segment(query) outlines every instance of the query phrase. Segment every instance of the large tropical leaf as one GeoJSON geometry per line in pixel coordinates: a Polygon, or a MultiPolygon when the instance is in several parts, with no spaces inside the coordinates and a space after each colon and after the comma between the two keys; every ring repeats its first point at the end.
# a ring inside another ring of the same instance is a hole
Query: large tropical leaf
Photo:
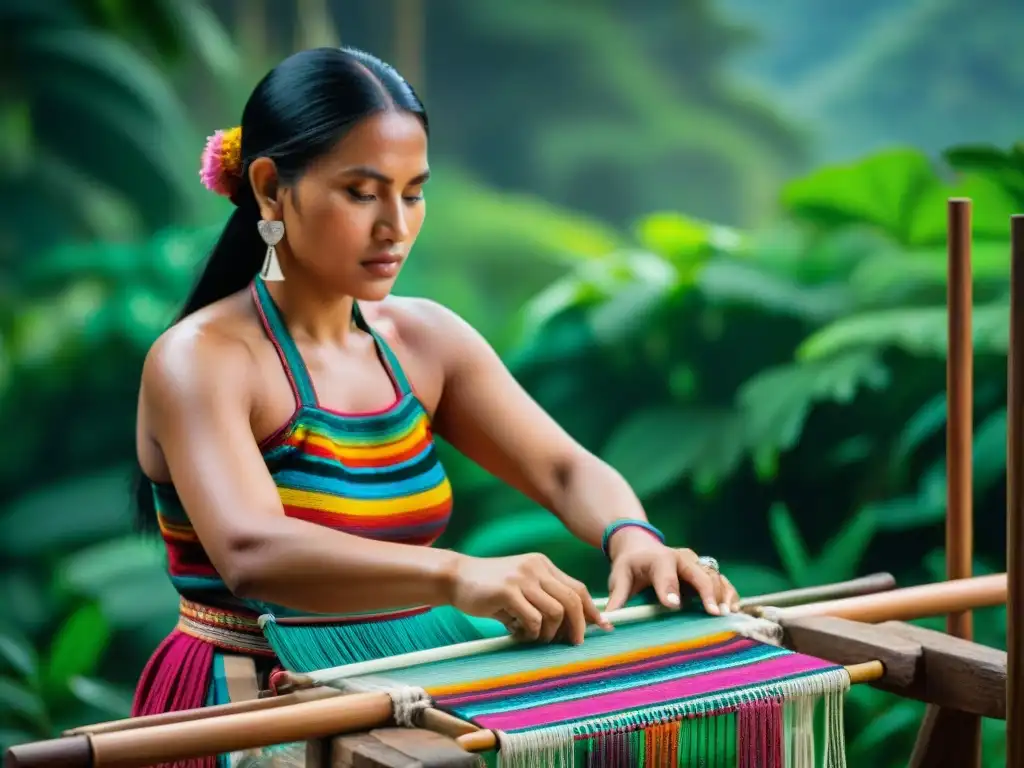
{"type": "Polygon", "coordinates": [[[951,186],[943,182],[927,158],[920,152],[910,149],[893,149],[880,152],[852,163],[825,167],[809,175],[789,183],[783,191],[782,201],[791,213],[825,228],[864,224],[879,228],[902,245],[932,245],[946,242],[946,204],[949,197],[968,197],[974,200],[973,231],[976,237],[989,238],[1005,237],[1008,230],[1008,217],[1015,211],[1016,201],[995,179],[979,175],[966,175],[951,186]]]}
{"type": "Polygon", "coordinates": [[[821,402],[849,403],[862,388],[881,390],[889,384],[890,372],[872,351],[853,351],[833,358],[782,365],[762,371],[742,386],[738,394],[738,401],[749,446],[759,464],[770,463],[775,455],[794,446],[802,433],[803,426],[814,405],[821,402]]]}
{"type": "MultiPolygon", "coordinates": [[[[887,348],[896,348],[914,356],[927,357],[944,357],[948,346],[947,313],[945,307],[904,308],[900,307],[857,314],[841,318],[814,333],[803,342],[797,352],[798,358],[806,361],[817,360],[857,350],[881,350],[887,348]]],[[[973,313],[974,344],[976,351],[1004,355],[1008,346],[1009,331],[1006,305],[1001,302],[976,308],[973,313]]]]}

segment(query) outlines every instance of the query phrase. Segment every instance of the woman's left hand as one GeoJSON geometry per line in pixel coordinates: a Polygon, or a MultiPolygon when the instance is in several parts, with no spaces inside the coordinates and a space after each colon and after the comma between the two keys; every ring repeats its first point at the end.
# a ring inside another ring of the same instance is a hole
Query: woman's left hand
{"type": "Polygon", "coordinates": [[[677,608],[681,605],[680,588],[682,583],[689,584],[699,595],[707,612],[712,615],[723,615],[739,610],[739,596],[727,578],[701,561],[696,553],[689,549],[676,549],[665,546],[644,530],[637,528],[625,528],[616,532],[608,545],[612,566],[609,581],[609,598],[605,611],[612,611],[622,607],[633,595],[650,586],[654,589],[661,603],[670,608],[677,608]]]}

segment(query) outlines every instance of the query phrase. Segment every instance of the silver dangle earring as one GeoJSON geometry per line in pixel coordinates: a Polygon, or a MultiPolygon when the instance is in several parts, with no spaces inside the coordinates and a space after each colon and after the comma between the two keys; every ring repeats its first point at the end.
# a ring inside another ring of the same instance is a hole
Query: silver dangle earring
{"type": "Polygon", "coordinates": [[[258,225],[258,230],[261,237],[268,246],[265,259],[260,272],[261,277],[266,281],[284,281],[284,276],[281,270],[275,246],[280,242],[284,234],[284,222],[277,220],[259,220],[258,225]]]}

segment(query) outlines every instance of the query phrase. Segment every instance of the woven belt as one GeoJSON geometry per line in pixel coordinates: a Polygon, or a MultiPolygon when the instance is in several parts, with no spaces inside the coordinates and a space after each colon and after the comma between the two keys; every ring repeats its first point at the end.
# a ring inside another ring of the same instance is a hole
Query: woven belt
{"type": "Polygon", "coordinates": [[[194,602],[187,599],[180,598],[178,628],[181,632],[205,641],[220,649],[231,652],[269,656],[275,655],[258,624],[257,617],[194,602]]]}

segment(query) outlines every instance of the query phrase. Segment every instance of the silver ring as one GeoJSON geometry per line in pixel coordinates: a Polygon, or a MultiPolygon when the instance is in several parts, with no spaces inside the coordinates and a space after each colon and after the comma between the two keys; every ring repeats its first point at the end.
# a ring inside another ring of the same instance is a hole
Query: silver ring
{"type": "Polygon", "coordinates": [[[698,557],[697,563],[702,566],[717,573],[720,572],[718,561],[714,557],[706,556],[698,557]]]}

